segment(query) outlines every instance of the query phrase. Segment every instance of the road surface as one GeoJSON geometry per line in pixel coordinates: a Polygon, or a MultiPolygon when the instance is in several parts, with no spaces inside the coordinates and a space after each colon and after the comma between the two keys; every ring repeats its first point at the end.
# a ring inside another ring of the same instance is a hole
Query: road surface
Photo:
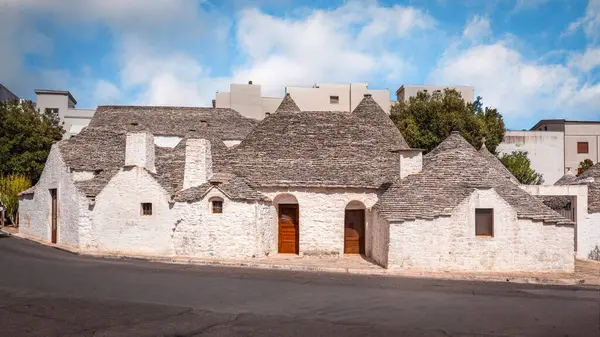
{"type": "Polygon", "coordinates": [[[117,260],[79,256],[13,237],[0,238],[0,336],[422,336],[600,336],[600,293],[592,288],[560,287],[402,278],[213,267],[153,263],[136,260],[117,260]]]}

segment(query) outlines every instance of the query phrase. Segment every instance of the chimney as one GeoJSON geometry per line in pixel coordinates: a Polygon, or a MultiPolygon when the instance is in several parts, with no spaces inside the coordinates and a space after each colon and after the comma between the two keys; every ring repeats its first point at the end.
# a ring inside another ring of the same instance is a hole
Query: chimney
{"type": "Polygon", "coordinates": [[[151,172],[156,173],[155,164],[155,151],[154,138],[152,134],[148,132],[139,132],[135,133],[128,133],[126,137],[126,143],[125,166],[133,166],[142,167],[151,172]]]}
{"type": "Polygon", "coordinates": [[[208,181],[212,176],[212,163],[211,146],[210,141],[203,139],[189,139],[186,141],[185,156],[185,161],[183,189],[201,185],[208,182],[208,181]]]}
{"type": "Polygon", "coordinates": [[[422,170],[422,149],[407,149],[405,150],[400,150],[400,178],[403,179],[408,176],[414,174],[420,173],[422,170]]]}

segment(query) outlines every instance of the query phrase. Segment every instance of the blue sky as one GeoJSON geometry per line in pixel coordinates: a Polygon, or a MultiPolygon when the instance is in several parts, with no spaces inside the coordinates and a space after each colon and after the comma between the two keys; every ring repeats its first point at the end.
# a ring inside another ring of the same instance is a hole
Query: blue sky
{"type": "Polygon", "coordinates": [[[352,0],[348,1],[236,0],[215,1],[173,0],[0,0],[0,81],[22,97],[33,98],[33,88],[69,89],[79,101],[78,108],[107,104],[209,105],[216,91],[228,90],[229,83],[245,83],[249,80],[262,85],[265,96],[282,96],[285,86],[306,86],[328,82],[368,82],[372,89],[388,88],[392,95],[401,84],[446,84],[473,85],[485,104],[500,109],[508,127],[514,129],[528,128],[541,118],[600,119],[600,0],[418,0],[398,1],[352,0]]]}

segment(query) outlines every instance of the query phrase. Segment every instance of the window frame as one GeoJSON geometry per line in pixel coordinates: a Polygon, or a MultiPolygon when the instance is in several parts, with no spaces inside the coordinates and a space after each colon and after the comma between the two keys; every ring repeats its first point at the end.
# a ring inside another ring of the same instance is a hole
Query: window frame
{"type": "Polygon", "coordinates": [[[210,208],[211,214],[223,214],[224,212],[224,200],[220,198],[211,198],[210,201],[210,208]],[[218,207],[214,207],[216,206],[215,203],[220,203],[220,206],[218,207]],[[219,210],[220,208],[220,211],[216,211],[219,210]]]}
{"type": "Polygon", "coordinates": [[[577,153],[580,154],[589,154],[589,142],[577,142],[577,153]],[[585,152],[581,150],[582,145],[583,146],[585,146],[585,152]]]}
{"type": "Polygon", "coordinates": [[[475,236],[478,237],[490,237],[490,238],[494,237],[494,209],[492,208],[476,208],[475,211],[475,236]],[[478,218],[478,213],[480,212],[489,212],[490,222],[488,226],[489,226],[489,234],[488,232],[484,233],[480,233],[478,230],[478,218]]]}
{"type": "Polygon", "coordinates": [[[339,104],[339,96],[337,95],[330,95],[330,104],[339,104]]]}
{"type": "Polygon", "coordinates": [[[144,202],[142,203],[141,204],[141,215],[144,216],[152,216],[153,214],[153,210],[152,203],[150,202],[144,202]]]}

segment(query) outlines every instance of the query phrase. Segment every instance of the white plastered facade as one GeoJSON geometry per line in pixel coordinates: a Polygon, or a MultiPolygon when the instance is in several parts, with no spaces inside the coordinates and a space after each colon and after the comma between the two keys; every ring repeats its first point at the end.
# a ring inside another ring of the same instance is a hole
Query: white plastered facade
{"type": "MultiPolygon", "coordinates": [[[[345,211],[349,203],[356,205],[357,201],[365,206],[365,231],[369,233],[371,224],[371,209],[378,199],[377,190],[369,189],[325,188],[308,188],[264,188],[259,191],[273,201],[274,205],[297,202],[299,209],[299,254],[303,255],[338,256],[343,255],[344,247],[344,231],[345,211]]],[[[365,245],[366,251],[369,251],[371,243],[367,233],[365,245]]]]}
{"type": "Polygon", "coordinates": [[[558,226],[541,222],[517,218],[516,211],[492,189],[481,189],[475,191],[452,210],[448,216],[442,216],[431,219],[417,219],[410,221],[387,221],[377,214],[374,232],[376,242],[389,242],[387,260],[384,251],[374,254],[374,260],[390,269],[406,269],[432,271],[500,271],[504,272],[559,271],[572,272],[574,268],[574,228],[570,226],[558,226]],[[493,208],[493,236],[475,236],[475,212],[475,208],[493,208]]]}

